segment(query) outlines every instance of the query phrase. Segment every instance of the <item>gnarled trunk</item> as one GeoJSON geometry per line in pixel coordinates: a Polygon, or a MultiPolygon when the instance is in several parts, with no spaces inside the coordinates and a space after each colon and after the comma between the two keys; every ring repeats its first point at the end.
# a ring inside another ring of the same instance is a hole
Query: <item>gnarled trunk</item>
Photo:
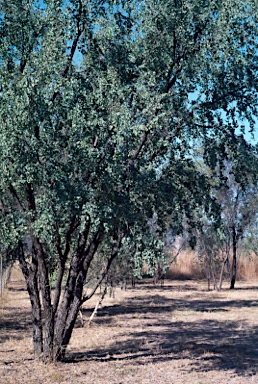
{"type": "MultiPolygon", "coordinates": [[[[116,257],[124,234],[124,232],[118,240],[117,247],[114,247],[106,266],[102,272],[95,285],[87,296],[83,294],[83,288],[90,265],[97,250],[103,233],[103,229],[102,224],[89,241],[88,236],[90,225],[90,221],[83,231],[78,234],[78,239],[77,244],[71,257],[69,271],[64,292],[61,300],[61,283],[64,277],[64,266],[68,255],[68,251],[64,253],[60,250],[60,257],[59,270],[56,288],[52,304],[51,291],[49,281],[49,274],[47,266],[47,256],[40,240],[34,236],[31,231],[30,240],[32,245],[31,252],[31,262],[27,263],[23,250],[23,246],[22,241],[19,242],[18,253],[20,264],[26,281],[27,287],[31,302],[32,308],[33,338],[35,358],[43,360],[47,364],[64,358],[67,347],[70,341],[79,310],[83,302],[91,298],[107,274],[114,258],[116,257]]],[[[67,242],[70,241],[70,234],[67,238],[67,242]]],[[[71,233],[71,226],[69,230],[71,233]]]]}

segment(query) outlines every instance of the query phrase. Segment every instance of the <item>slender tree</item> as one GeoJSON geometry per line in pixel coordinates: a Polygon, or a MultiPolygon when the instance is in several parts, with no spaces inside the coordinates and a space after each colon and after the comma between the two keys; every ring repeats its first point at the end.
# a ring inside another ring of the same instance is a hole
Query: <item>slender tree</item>
{"type": "MultiPolygon", "coordinates": [[[[246,155],[245,161],[249,166],[249,170],[247,174],[242,173],[242,178],[239,169],[235,177],[233,173],[234,170],[232,165],[227,164],[227,168],[226,173],[227,181],[224,187],[223,186],[218,194],[218,199],[221,205],[222,213],[222,219],[224,223],[225,241],[231,245],[232,253],[232,265],[230,289],[234,289],[237,275],[237,258],[239,245],[247,235],[249,227],[254,223],[257,218],[257,205],[258,201],[257,192],[257,176],[252,174],[252,171],[256,171],[250,162],[248,162],[248,158],[246,155]]],[[[252,159],[256,162],[256,159],[252,159]]],[[[239,159],[238,161],[235,163],[239,163],[239,159]]]]}
{"type": "Polygon", "coordinates": [[[221,146],[220,139],[216,139],[217,143],[216,162],[211,170],[214,159],[210,162],[208,158],[205,165],[200,150],[199,153],[199,159],[208,178],[210,178],[211,192],[211,203],[216,203],[216,210],[211,211],[208,217],[203,214],[203,209],[199,214],[201,226],[198,236],[199,242],[210,264],[219,259],[222,255],[222,266],[218,288],[221,288],[224,267],[230,263],[230,256],[232,256],[231,275],[230,289],[234,289],[237,272],[237,256],[239,246],[244,238],[249,235],[249,230],[257,219],[257,204],[258,200],[257,193],[257,146],[248,143],[244,140],[243,136],[239,136],[229,147],[221,146]],[[221,156],[220,152],[222,147],[227,156],[221,156]]]}

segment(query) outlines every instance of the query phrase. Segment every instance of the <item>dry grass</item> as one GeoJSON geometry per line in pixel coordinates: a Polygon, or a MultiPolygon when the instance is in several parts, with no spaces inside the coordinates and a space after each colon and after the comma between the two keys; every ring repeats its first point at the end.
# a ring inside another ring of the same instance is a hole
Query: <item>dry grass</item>
{"type": "Polygon", "coordinates": [[[253,280],[258,278],[258,257],[254,254],[249,257],[245,256],[241,256],[238,261],[238,267],[237,265],[238,271],[238,278],[241,280],[253,280]]]}
{"type": "MultiPolygon", "coordinates": [[[[167,277],[170,279],[177,279],[186,280],[194,278],[194,279],[203,278],[204,276],[203,272],[202,272],[200,264],[197,261],[196,255],[194,251],[189,250],[185,250],[180,253],[176,259],[172,264],[170,269],[167,273],[167,277]]],[[[171,259],[173,259],[173,255],[171,255],[171,259]]]]}
{"type": "MultiPolygon", "coordinates": [[[[188,279],[205,279],[206,277],[205,266],[198,262],[195,252],[188,249],[181,252],[174,263],[172,263],[171,267],[166,276],[171,279],[179,279],[183,280],[188,279]]],[[[238,258],[237,263],[237,279],[243,281],[248,281],[258,279],[258,257],[254,254],[249,257],[242,255],[238,258]]],[[[219,265],[218,277],[220,270],[220,266],[219,265]]]]}
{"type": "MultiPolygon", "coordinates": [[[[153,286],[149,280],[138,284],[136,288],[125,291],[116,290],[115,299],[106,298],[91,328],[80,328],[78,323],[75,329],[65,362],[49,366],[33,361],[33,353],[31,340],[30,313],[29,302],[19,270],[14,269],[0,314],[0,384],[7,384],[52,384],[56,383],[119,384],[135,383],[140,384],[158,383],[171,384],[191,383],[198,384],[210,383],[223,384],[257,383],[258,353],[258,287],[253,283],[237,282],[237,290],[225,290],[219,293],[214,291],[206,292],[206,282],[199,281],[166,281],[163,289],[153,286]]],[[[83,308],[86,319],[95,305],[96,297],[83,308]]]]}

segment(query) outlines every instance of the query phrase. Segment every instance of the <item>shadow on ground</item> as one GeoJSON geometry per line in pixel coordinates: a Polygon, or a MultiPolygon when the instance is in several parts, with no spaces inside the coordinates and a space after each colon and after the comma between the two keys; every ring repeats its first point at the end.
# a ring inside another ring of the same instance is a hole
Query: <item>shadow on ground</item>
{"type": "Polygon", "coordinates": [[[150,297],[146,295],[132,299],[127,300],[124,305],[116,305],[108,307],[103,307],[100,311],[96,320],[97,325],[115,326],[115,321],[119,315],[123,331],[115,341],[109,345],[108,349],[100,348],[86,352],[79,351],[68,355],[66,362],[71,362],[88,360],[101,361],[111,361],[118,360],[131,361],[135,364],[140,364],[162,362],[178,359],[192,359],[191,370],[205,371],[210,370],[232,370],[241,375],[254,375],[258,367],[258,327],[252,327],[243,321],[231,321],[226,318],[226,312],[233,307],[238,309],[258,307],[258,300],[230,300],[226,301],[210,300],[206,297],[202,300],[196,298],[193,291],[192,300],[173,300],[157,294],[150,297]],[[196,321],[173,321],[173,310],[204,312],[225,312],[223,321],[202,319],[196,321]],[[134,328],[130,326],[130,319],[142,318],[144,326],[134,328]]]}
{"type": "MultiPolygon", "coordinates": [[[[121,315],[133,315],[147,314],[145,315],[167,313],[176,310],[190,310],[196,312],[227,312],[233,308],[238,309],[258,307],[258,300],[227,300],[227,301],[211,299],[200,299],[200,296],[190,295],[185,300],[164,298],[164,296],[157,294],[150,297],[145,295],[131,299],[129,299],[122,305],[115,304],[115,305],[106,307],[104,306],[98,314],[98,323],[101,323],[102,319],[106,322],[107,318],[112,318],[121,315]]],[[[89,310],[83,310],[86,314],[89,310]]]]}
{"type": "MultiPolygon", "coordinates": [[[[115,335],[107,347],[100,347],[87,351],[86,349],[68,353],[66,363],[88,361],[106,362],[111,361],[127,361],[137,365],[143,365],[149,362],[155,363],[175,360],[190,359],[191,365],[187,364],[188,371],[205,371],[214,370],[223,371],[232,370],[242,376],[255,374],[258,367],[258,326],[251,327],[249,323],[241,319],[232,321],[227,317],[233,307],[236,312],[258,307],[258,300],[239,299],[235,300],[220,299],[220,294],[211,298],[186,282],[185,286],[158,288],[148,284],[140,286],[141,292],[137,291],[137,296],[128,298],[121,305],[105,306],[100,309],[95,320],[96,326],[114,327],[116,331],[110,330],[110,336],[115,335]],[[184,291],[184,299],[165,296],[168,291],[184,291]],[[182,321],[177,321],[174,315],[175,311],[185,312],[186,316],[182,321]],[[199,314],[198,321],[193,321],[187,313],[194,313],[199,314]],[[210,319],[205,318],[207,312],[215,315],[210,319]],[[216,320],[216,313],[220,314],[216,320]],[[133,323],[139,325],[134,327],[133,323]]],[[[24,338],[24,332],[31,332],[30,309],[18,308],[13,303],[0,314],[0,343],[10,339],[15,341],[24,338]]],[[[23,289],[18,283],[13,289],[19,293],[23,289]]],[[[92,309],[83,309],[84,314],[88,317],[92,309]]],[[[247,287],[247,292],[251,289],[247,287]]]]}
{"type": "Polygon", "coordinates": [[[31,332],[31,313],[27,310],[25,311],[21,308],[5,307],[5,311],[11,313],[15,313],[15,315],[4,315],[0,316],[0,344],[11,339],[14,340],[23,340],[25,332],[31,332]]]}
{"type": "Polygon", "coordinates": [[[24,283],[21,279],[17,281],[12,281],[12,285],[8,284],[8,292],[14,293],[16,294],[11,296],[11,301],[9,297],[4,305],[2,305],[2,309],[0,312],[0,344],[12,339],[13,340],[23,340],[25,332],[31,332],[31,315],[30,308],[26,309],[18,304],[17,304],[20,300],[21,296],[26,290],[24,283]]]}

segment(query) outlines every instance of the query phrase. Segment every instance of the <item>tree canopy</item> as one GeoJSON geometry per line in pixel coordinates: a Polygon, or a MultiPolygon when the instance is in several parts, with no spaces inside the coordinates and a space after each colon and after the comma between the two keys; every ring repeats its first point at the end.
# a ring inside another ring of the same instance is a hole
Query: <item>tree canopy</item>
{"type": "Polygon", "coordinates": [[[190,218],[195,206],[202,205],[207,210],[211,209],[209,191],[210,179],[194,165],[194,147],[202,142],[206,162],[213,168],[226,157],[226,146],[234,149],[239,121],[253,129],[257,112],[257,1],[221,0],[167,0],[125,1],[77,0],[63,1],[1,0],[0,5],[0,147],[1,243],[3,249],[13,249],[18,255],[27,284],[32,306],[34,351],[37,358],[43,355],[46,362],[62,358],[69,342],[79,308],[84,301],[90,298],[104,278],[115,259],[127,254],[126,249],[134,245],[136,262],[143,259],[150,262],[162,252],[162,233],[170,221],[179,232],[185,215],[190,218]],[[83,289],[90,269],[97,257],[100,261],[95,273],[96,277],[91,294],[85,295],[83,289]],[[54,296],[50,293],[49,276],[52,267],[58,270],[54,296]],[[221,145],[217,146],[215,138],[219,135],[221,145]],[[155,231],[152,224],[154,215],[156,219],[155,231]],[[61,296],[63,280],[66,288],[61,296]],[[44,308],[45,324],[41,319],[44,308]]]}

